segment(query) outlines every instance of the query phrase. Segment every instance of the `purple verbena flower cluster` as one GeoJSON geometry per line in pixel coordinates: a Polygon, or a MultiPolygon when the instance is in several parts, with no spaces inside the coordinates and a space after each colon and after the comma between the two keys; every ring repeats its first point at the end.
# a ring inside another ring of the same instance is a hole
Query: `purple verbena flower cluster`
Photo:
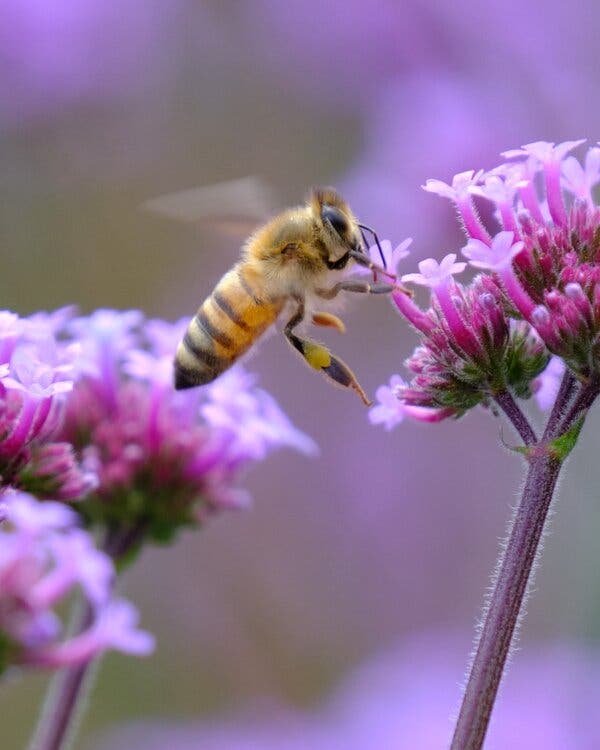
{"type": "Polygon", "coordinates": [[[314,443],[290,423],[270,395],[255,386],[254,378],[238,366],[207,387],[178,392],[172,386],[172,356],[188,321],[171,324],[158,320],[145,321],[140,313],[99,310],[91,316],[70,321],[67,329],[82,348],[80,375],[68,400],[61,437],[73,444],[87,465],[95,467],[99,480],[96,490],[81,507],[87,517],[106,526],[136,526],[157,540],[169,539],[180,526],[199,523],[218,510],[243,507],[249,502],[247,492],[237,486],[240,469],[255,461],[260,460],[276,447],[288,445],[310,454],[315,448],[314,443]]]}
{"type": "Polygon", "coordinates": [[[432,304],[425,312],[400,290],[392,296],[399,310],[422,335],[422,343],[406,363],[413,377],[409,385],[396,379],[393,384],[395,399],[391,398],[388,385],[378,391],[379,404],[371,411],[371,421],[391,427],[405,416],[430,421],[459,416],[478,403],[486,405],[505,390],[525,399],[536,393],[541,407],[548,407],[566,365],[583,382],[600,374],[600,210],[593,200],[593,189],[600,181],[600,147],[589,148],[582,165],[570,152],[584,141],[571,141],[560,144],[537,142],[503,153],[507,161],[490,171],[465,172],[455,176],[451,185],[431,179],[423,188],[453,201],[468,239],[462,251],[470,266],[481,272],[466,286],[453,279],[468,265],[449,253],[439,264],[431,258],[420,262],[419,273],[404,274],[401,281],[429,287],[432,304]],[[496,226],[492,229],[480,218],[474,198],[491,202],[496,226]]]}
{"type": "Polygon", "coordinates": [[[187,321],[174,324],[145,319],[141,312],[100,310],[87,317],[76,317],[72,307],[51,314],[39,313],[24,319],[8,311],[0,313],[0,670],[11,664],[53,667],[85,663],[107,648],[146,654],[152,647],[152,637],[135,629],[137,613],[131,604],[112,598],[114,564],[129,560],[145,540],[168,541],[181,527],[198,524],[218,510],[246,506],[249,495],[237,485],[242,468],[263,458],[277,446],[288,445],[310,454],[316,445],[292,425],[271,397],[255,385],[254,378],[238,366],[210,386],[178,393],[172,387],[172,358],[187,321]],[[90,613],[84,628],[70,638],[64,638],[62,623],[54,609],[77,587],[84,593],[90,613]],[[100,533],[105,550],[97,550],[90,532],[100,533]],[[58,501],[79,500],[69,507],[58,501]],[[83,519],[89,530],[78,527],[83,519]]]}
{"type": "Polygon", "coordinates": [[[39,314],[25,319],[7,311],[0,312],[0,486],[13,486],[33,492],[36,496],[67,500],[81,498],[93,488],[96,480],[95,475],[77,462],[71,444],[56,438],[64,413],[66,398],[72,390],[76,374],[75,370],[80,348],[77,343],[61,341],[58,337],[59,329],[72,312],[66,308],[51,315],[39,314]]]}
{"type": "Polygon", "coordinates": [[[0,672],[9,665],[23,665],[53,668],[86,662],[109,648],[140,655],[149,653],[153,647],[153,637],[136,628],[137,614],[130,603],[112,597],[114,571],[112,561],[106,554],[96,549],[90,536],[78,526],[78,515],[63,503],[48,501],[41,502],[21,491],[7,490],[2,494],[2,523],[0,527],[0,672]],[[69,637],[64,635],[64,628],[56,609],[78,586],[94,610],[94,617],[83,631],[69,637]]]}

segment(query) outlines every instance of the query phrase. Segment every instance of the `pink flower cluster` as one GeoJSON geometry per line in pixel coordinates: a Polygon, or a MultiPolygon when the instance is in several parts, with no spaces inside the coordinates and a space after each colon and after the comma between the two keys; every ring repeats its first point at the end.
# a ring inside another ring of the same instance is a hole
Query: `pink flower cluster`
{"type": "Polygon", "coordinates": [[[39,497],[52,497],[63,500],[79,499],[95,487],[96,479],[95,474],[77,463],[71,444],[56,439],[64,411],[66,398],[72,390],[76,375],[75,366],[79,353],[79,347],[76,343],[59,341],[58,332],[72,311],[64,308],[51,315],[39,314],[24,319],[9,311],[0,311],[0,486],[15,486],[33,492],[39,497]]]}
{"type": "Polygon", "coordinates": [[[73,510],[62,503],[51,501],[39,502],[28,494],[13,490],[5,490],[0,497],[3,521],[0,527],[0,672],[8,665],[26,665],[54,668],[86,662],[108,648],[143,656],[153,650],[153,637],[136,628],[137,614],[132,604],[112,597],[114,570],[110,557],[96,549],[90,536],[77,526],[78,516],[73,510]],[[56,609],[76,588],[80,588],[93,606],[94,618],[83,631],[71,637],[64,636],[64,628],[56,609]]]}
{"type": "Polygon", "coordinates": [[[541,406],[548,406],[565,366],[584,381],[600,372],[600,210],[593,200],[593,190],[600,181],[600,148],[592,146],[581,163],[569,153],[584,141],[570,141],[560,144],[537,142],[504,153],[506,162],[487,172],[465,172],[455,176],[451,184],[431,179],[423,188],[453,201],[468,239],[462,251],[470,266],[481,273],[466,288],[452,278],[468,265],[457,261],[455,253],[446,256],[439,264],[431,258],[419,263],[419,273],[406,274],[401,281],[426,286],[431,290],[431,306],[424,312],[406,294],[393,295],[398,309],[422,335],[422,344],[406,363],[414,378],[409,386],[395,380],[393,401],[386,390],[379,390],[379,404],[371,413],[372,421],[390,426],[407,415],[430,421],[459,415],[479,402],[485,404],[504,389],[526,398],[537,390],[541,406]],[[495,228],[481,221],[475,199],[492,203],[495,228]]]}
{"type": "Polygon", "coordinates": [[[85,662],[108,647],[139,654],[150,651],[153,639],[135,628],[137,613],[130,603],[112,599],[113,562],[129,557],[147,540],[168,541],[181,527],[197,524],[218,510],[246,506],[249,497],[238,485],[241,470],[284,444],[311,454],[316,449],[314,443],[292,425],[271,397],[241,368],[235,368],[208,387],[177,393],[172,386],[172,356],[188,322],[174,324],[145,319],[140,312],[100,310],[87,317],[75,317],[73,309],[64,309],[51,314],[41,313],[26,318],[0,311],[0,672],[9,663],[54,667],[85,662]],[[62,637],[62,624],[54,608],[78,585],[93,611],[84,628],[70,639],[62,637]],[[105,538],[105,551],[96,550],[91,536],[76,524],[82,519],[105,538]],[[70,507],[56,501],[80,500],[70,507]]]}
{"type": "Polygon", "coordinates": [[[243,507],[248,504],[248,495],[237,483],[241,468],[262,459],[275,448],[287,445],[310,454],[316,445],[292,425],[270,396],[255,386],[254,378],[238,366],[207,387],[177,392],[172,387],[172,357],[188,321],[171,324],[158,320],[145,321],[140,313],[99,310],[90,316],[71,321],[67,328],[82,348],[80,375],[68,400],[61,437],[73,444],[88,466],[94,467],[100,481],[95,491],[80,508],[87,517],[106,526],[140,526],[156,540],[166,540],[181,526],[196,524],[218,510],[243,507]]]}

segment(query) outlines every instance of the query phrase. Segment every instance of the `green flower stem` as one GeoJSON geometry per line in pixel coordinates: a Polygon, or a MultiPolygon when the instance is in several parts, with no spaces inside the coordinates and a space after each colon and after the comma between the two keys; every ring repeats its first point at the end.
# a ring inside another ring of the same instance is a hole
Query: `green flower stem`
{"type": "MultiPolygon", "coordinates": [[[[513,517],[507,542],[503,548],[493,591],[488,604],[450,750],[478,750],[482,748],[494,703],[522,608],[558,477],[565,458],[577,437],[577,423],[583,419],[598,393],[598,386],[594,382],[582,387],[572,404],[573,388],[571,377],[566,375],[541,443],[533,444],[528,456],[529,466],[521,499],[513,517]],[[552,441],[573,435],[571,444],[561,451],[554,449],[552,441]]],[[[520,415],[510,416],[510,410],[503,409],[521,434],[523,426],[520,415]]]]}

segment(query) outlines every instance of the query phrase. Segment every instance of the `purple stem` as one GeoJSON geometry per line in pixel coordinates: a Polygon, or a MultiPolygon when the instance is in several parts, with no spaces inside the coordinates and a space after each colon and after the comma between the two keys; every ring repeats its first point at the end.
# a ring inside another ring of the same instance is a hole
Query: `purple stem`
{"type": "Polygon", "coordinates": [[[566,415],[563,420],[571,426],[575,424],[580,419],[584,417],[600,392],[600,379],[594,378],[581,387],[570,408],[566,409],[566,415]]]}
{"type": "Polygon", "coordinates": [[[564,416],[573,398],[577,384],[577,380],[570,370],[567,368],[564,374],[554,407],[547,423],[544,437],[555,434],[558,423],[564,416]]]}
{"type": "Polygon", "coordinates": [[[520,436],[526,446],[531,446],[537,442],[537,437],[532,427],[512,396],[507,390],[496,395],[494,398],[496,402],[511,422],[520,436]]]}
{"type": "MultiPolygon", "coordinates": [[[[598,384],[590,383],[581,389],[574,403],[569,407],[573,392],[574,379],[568,373],[564,378],[538,452],[534,448],[529,457],[529,467],[520,503],[513,516],[508,540],[502,553],[500,563],[470,672],[450,750],[480,750],[484,741],[494,703],[528,586],[562,463],[562,459],[543,449],[543,445],[569,430],[587,411],[598,394],[598,384]]],[[[527,432],[521,420],[522,414],[515,414],[510,406],[505,412],[517,430],[527,432]]]]}

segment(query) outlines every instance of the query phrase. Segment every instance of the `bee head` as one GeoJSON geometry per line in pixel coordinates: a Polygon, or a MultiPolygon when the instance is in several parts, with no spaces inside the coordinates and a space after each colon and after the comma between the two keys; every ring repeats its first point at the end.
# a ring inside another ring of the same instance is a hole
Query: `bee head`
{"type": "Polygon", "coordinates": [[[346,201],[332,188],[317,188],[312,191],[309,201],[309,205],[314,214],[319,217],[323,232],[330,241],[326,243],[328,248],[333,248],[334,254],[330,249],[326,260],[327,266],[331,269],[340,269],[346,266],[351,257],[361,265],[383,271],[387,268],[386,261],[378,236],[373,229],[357,220],[346,201]],[[371,233],[379,252],[383,267],[375,266],[370,260],[368,251],[369,245],[364,231],[371,233]]]}
{"type": "Polygon", "coordinates": [[[334,190],[330,188],[318,188],[313,190],[310,196],[309,204],[319,224],[328,251],[327,266],[332,269],[340,269],[345,267],[350,257],[351,251],[362,250],[362,239],[357,221],[346,201],[334,190]]]}

